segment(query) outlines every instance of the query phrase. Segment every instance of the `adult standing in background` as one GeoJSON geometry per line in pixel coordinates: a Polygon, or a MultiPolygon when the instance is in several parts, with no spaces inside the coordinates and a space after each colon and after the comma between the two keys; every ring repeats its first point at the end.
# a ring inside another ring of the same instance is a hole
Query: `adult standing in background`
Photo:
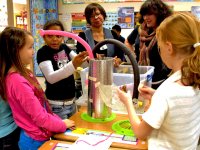
{"type": "Polygon", "coordinates": [[[172,14],[171,10],[170,10],[169,6],[168,6],[160,0],[148,0],[143,3],[143,4],[140,9],[140,13],[144,21],[145,22],[141,25],[140,40],[140,52],[139,65],[149,66],[153,66],[155,67],[154,74],[152,80],[152,87],[156,89],[163,81],[167,78],[170,71],[164,64],[161,59],[159,52],[158,45],[157,47],[156,30],[157,28],[163,20],[172,14]]]}
{"type": "Polygon", "coordinates": [[[143,23],[143,19],[139,13],[137,13],[135,19],[136,21],[136,19],[139,20],[135,23],[135,27],[134,29],[129,35],[125,41],[125,45],[130,49],[132,53],[136,55],[136,59],[138,63],[139,60],[139,56],[140,52],[139,48],[140,42],[139,43],[140,39],[140,30],[141,32],[140,27],[141,23],[143,23]]]}
{"type": "MultiPolygon", "coordinates": [[[[83,32],[81,32],[80,31],[79,36],[89,44],[92,49],[94,48],[97,43],[102,41],[106,39],[113,39],[113,34],[112,36],[111,30],[108,29],[103,27],[103,23],[107,17],[105,9],[99,4],[97,3],[92,3],[88,5],[87,5],[84,11],[87,23],[90,25],[90,28],[83,32]]],[[[120,64],[122,59],[124,58],[123,53],[123,51],[119,50],[117,50],[113,44],[105,44],[107,45],[103,45],[99,50],[97,50],[95,57],[104,56],[108,57],[112,57],[116,58],[114,60],[116,66],[120,64]]],[[[77,49],[77,53],[84,51],[85,51],[85,48],[78,42],[76,47],[77,49]]]]}

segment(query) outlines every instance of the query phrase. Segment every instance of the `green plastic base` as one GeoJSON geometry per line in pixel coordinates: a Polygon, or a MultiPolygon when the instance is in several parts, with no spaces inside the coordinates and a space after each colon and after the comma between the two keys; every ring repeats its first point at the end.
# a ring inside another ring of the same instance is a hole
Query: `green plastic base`
{"type": "Polygon", "coordinates": [[[112,113],[110,117],[109,118],[101,119],[97,119],[90,116],[86,113],[82,113],[81,116],[82,119],[89,122],[102,123],[109,122],[115,119],[116,118],[116,114],[112,113]]]}
{"type": "Polygon", "coordinates": [[[123,135],[130,136],[134,136],[135,135],[131,127],[131,125],[129,121],[130,120],[123,120],[115,122],[112,126],[112,129],[117,133],[123,135]]]}

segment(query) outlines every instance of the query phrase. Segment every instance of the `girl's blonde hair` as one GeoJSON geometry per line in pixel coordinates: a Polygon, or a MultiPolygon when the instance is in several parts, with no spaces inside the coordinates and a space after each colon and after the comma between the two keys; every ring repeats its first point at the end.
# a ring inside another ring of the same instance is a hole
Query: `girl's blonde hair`
{"type": "Polygon", "coordinates": [[[174,13],[174,14],[165,19],[160,25],[157,29],[157,32],[156,32],[158,40],[160,40],[164,42],[168,41],[172,43],[173,50],[177,53],[187,56],[184,60],[181,67],[182,77],[181,82],[185,85],[193,86],[195,88],[200,88],[200,46],[195,47],[194,44],[199,43],[200,43],[200,23],[198,19],[190,13],[174,13]]]}

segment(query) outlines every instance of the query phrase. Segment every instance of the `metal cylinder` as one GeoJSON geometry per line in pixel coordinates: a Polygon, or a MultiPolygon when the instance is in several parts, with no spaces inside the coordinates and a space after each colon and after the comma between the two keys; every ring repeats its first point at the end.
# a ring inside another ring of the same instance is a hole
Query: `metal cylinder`
{"type": "MultiPolygon", "coordinates": [[[[103,57],[105,58],[97,59],[91,59],[89,62],[89,68],[88,87],[88,107],[87,112],[89,116],[98,119],[103,119],[108,118],[111,116],[112,112],[111,108],[107,106],[101,98],[100,96],[99,87],[100,84],[104,85],[108,85],[112,86],[113,80],[113,58],[107,57],[103,57]]],[[[109,100],[112,101],[112,98],[109,100]]]]}

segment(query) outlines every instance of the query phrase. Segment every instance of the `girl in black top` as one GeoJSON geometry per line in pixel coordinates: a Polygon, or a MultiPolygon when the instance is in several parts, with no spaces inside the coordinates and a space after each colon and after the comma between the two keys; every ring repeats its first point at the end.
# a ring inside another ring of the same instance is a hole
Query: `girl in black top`
{"type": "MultiPolygon", "coordinates": [[[[75,82],[73,74],[76,68],[82,64],[86,59],[84,59],[88,56],[87,52],[83,52],[79,54],[78,55],[64,44],[61,42],[63,41],[63,37],[58,35],[44,35],[44,40],[46,44],[43,47],[38,50],[37,55],[37,61],[41,70],[44,75],[46,84],[46,88],[45,92],[46,96],[47,97],[52,108],[52,111],[58,115],[63,119],[69,118],[71,115],[75,113],[76,109],[74,101],[75,99],[75,82]]],[[[57,20],[50,20],[44,25],[43,29],[46,30],[59,30],[64,31],[64,28],[61,22],[57,20]]]]}

